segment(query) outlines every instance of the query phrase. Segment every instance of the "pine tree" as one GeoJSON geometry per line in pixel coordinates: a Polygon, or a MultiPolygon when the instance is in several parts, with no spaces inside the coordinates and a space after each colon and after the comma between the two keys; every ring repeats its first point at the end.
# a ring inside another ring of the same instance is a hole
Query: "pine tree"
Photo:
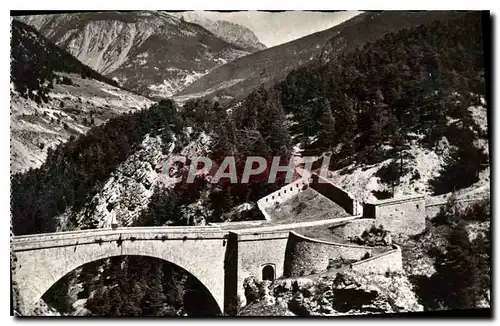
{"type": "Polygon", "coordinates": [[[223,211],[226,212],[230,211],[233,207],[234,206],[233,202],[232,187],[231,185],[227,185],[224,190],[223,196],[222,200],[224,204],[224,208],[223,211]]]}
{"type": "Polygon", "coordinates": [[[318,126],[318,130],[317,134],[318,140],[318,148],[323,152],[331,150],[336,144],[336,127],[335,120],[332,113],[330,106],[327,100],[323,99],[320,104],[318,118],[317,122],[318,126]]]}
{"type": "Polygon", "coordinates": [[[291,138],[286,125],[286,118],[277,92],[274,88],[268,91],[262,88],[259,88],[258,92],[266,94],[261,96],[268,101],[259,105],[258,118],[258,129],[271,149],[272,153],[276,155],[286,156],[290,154],[291,148],[291,138]]]}
{"type": "Polygon", "coordinates": [[[166,298],[163,292],[162,275],[161,270],[159,266],[155,266],[152,274],[148,279],[149,286],[148,286],[142,299],[140,305],[142,307],[142,311],[141,315],[148,316],[158,316],[165,302],[166,298]]]}
{"type": "Polygon", "coordinates": [[[473,243],[469,240],[469,236],[464,221],[459,221],[453,229],[448,238],[448,245],[445,253],[436,258],[435,267],[436,271],[434,284],[438,286],[436,289],[436,293],[443,305],[449,309],[475,308],[479,301],[484,299],[489,283],[489,243],[481,238],[473,243]]]}
{"type": "Polygon", "coordinates": [[[479,172],[488,162],[488,157],[482,149],[477,148],[465,140],[459,143],[459,147],[451,152],[445,159],[445,165],[438,177],[430,181],[430,183],[434,190],[434,194],[441,194],[470,186],[479,180],[479,172]]]}
{"type": "Polygon", "coordinates": [[[354,154],[354,138],[357,132],[358,125],[357,124],[357,113],[354,107],[354,101],[349,98],[344,94],[339,95],[337,106],[333,106],[332,108],[335,114],[335,128],[337,135],[338,142],[343,144],[343,148],[342,151],[345,156],[349,156],[354,154]]]}

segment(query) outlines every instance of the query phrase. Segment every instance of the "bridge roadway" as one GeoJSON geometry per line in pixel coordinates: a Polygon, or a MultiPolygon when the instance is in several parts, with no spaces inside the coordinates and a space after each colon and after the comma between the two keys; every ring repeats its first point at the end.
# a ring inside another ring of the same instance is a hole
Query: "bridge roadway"
{"type": "Polygon", "coordinates": [[[49,288],[65,275],[79,267],[91,262],[111,257],[127,255],[137,255],[158,258],[179,266],[199,280],[212,296],[221,312],[224,313],[226,286],[233,287],[230,283],[237,282],[241,288],[242,278],[228,280],[228,273],[239,274],[242,265],[248,264],[248,269],[253,268],[258,272],[264,262],[273,261],[278,277],[282,267],[288,231],[295,228],[323,224],[330,224],[341,221],[328,220],[282,225],[230,229],[230,225],[202,226],[132,227],[109,229],[96,229],[16,236],[11,239],[11,249],[15,255],[15,260],[12,278],[16,294],[16,305],[23,315],[29,315],[35,305],[49,288]],[[227,250],[231,235],[237,235],[236,256],[231,257],[233,250],[227,250]]]}

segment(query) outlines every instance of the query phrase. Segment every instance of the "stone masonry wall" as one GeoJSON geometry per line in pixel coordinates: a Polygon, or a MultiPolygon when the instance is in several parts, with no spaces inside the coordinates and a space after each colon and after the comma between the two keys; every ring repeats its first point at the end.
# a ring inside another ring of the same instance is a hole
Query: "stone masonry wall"
{"type": "Polygon", "coordinates": [[[353,220],[346,224],[338,227],[338,228],[342,233],[342,237],[347,240],[357,237],[361,237],[362,233],[366,230],[369,230],[372,226],[376,225],[376,220],[372,218],[366,219],[359,219],[353,220]]]}
{"type": "Polygon", "coordinates": [[[315,190],[331,200],[345,209],[349,214],[354,215],[362,215],[363,208],[362,203],[354,199],[354,197],[349,193],[336,185],[316,174],[312,174],[310,186],[315,190]]]}
{"type": "Polygon", "coordinates": [[[242,306],[246,304],[246,298],[244,294],[244,289],[243,284],[246,277],[253,276],[257,281],[262,281],[262,269],[267,265],[271,265],[274,269],[276,278],[283,276],[285,255],[289,235],[289,231],[283,231],[256,233],[237,234],[237,249],[238,253],[237,264],[237,295],[242,306]]]}
{"type": "Polygon", "coordinates": [[[302,178],[295,181],[264,197],[258,200],[257,203],[258,206],[261,211],[264,212],[266,208],[272,207],[277,203],[281,203],[280,204],[293,197],[297,194],[302,191],[304,186],[308,185],[308,181],[302,178]]]}
{"type": "Polygon", "coordinates": [[[372,254],[372,248],[360,246],[332,243],[305,237],[294,232],[290,232],[286,253],[284,275],[288,277],[292,277],[308,275],[321,272],[326,271],[329,264],[330,260],[359,260],[367,253],[372,254]]]}
{"type": "Polygon", "coordinates": [[[421,233],[425,228],[425,221],[426,215],[425,200],[424,196],[412,196],[414,197],[399,198],[386,200],[375,203],[375,216],[377,225],[383,225],[385,229],[397,234],[400,233],[410,235],[421,233]]]}
{"type": "Polygon", "coordinates": [[[224,260],[226,249],[225,233],[210,227],[203,228],[191,227],[182,228],[150,227],[139,227],[112,230],[104,229],[64,232],[40,235],[13,237],[13,250],[17,260],[16,268],[13,274],[13,280],[18,286],[19,292],[23,305],[20,309],[24,315],[29,315],[34,305],[50,287],[62,277],[76,268],[90,262],[115,256],[130,255],[138,255],[158,258],[172,263],[184,269],[198,279],[212,295],[222,312],[224,301],[224,260]]]}
{"type": "Polygon", "coordinates": [[[391,272],[399,272],[403,271],[401,251],[400,247],[396,245],[392,245],[394,249],[388,252],[357,262],[353,263],[351,266],[352,270],[365,274],[372,273],[382,274],[388,271],[391,272]]]}

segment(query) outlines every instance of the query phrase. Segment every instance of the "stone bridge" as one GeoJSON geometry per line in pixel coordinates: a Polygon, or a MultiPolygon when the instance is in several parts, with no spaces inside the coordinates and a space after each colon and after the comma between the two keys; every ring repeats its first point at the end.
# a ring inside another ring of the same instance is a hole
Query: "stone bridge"
{"type": "Polygon", "coordinates": [[[266,232],[239,235],[231,231],[223,230],[216,226],[206,227],[134,227],[110,229],[99,229],[18,236],[12,237],[12,250],[15,260],[12,276],[16,309],[24,315],[30,315],[34,306],[48,289],[64,276],[77,268],[94,261],[116,256],[134,255],[158,258],[179,266],[197,279],[213,297],[221,313],[225,311],[224,306],[233,305],[237,296],[243,296],[243,277],[259,272],[265,266],[272,266],[272,278],[283,275],[275,270],[282,270],[288,231],[266,232]]]}
{"type": "MultiPolygon", "coordinates": [[[[259,280],[272,280],[286,275],[287,266],[298,266],[303,261],[315,261],[318,267],[314,272],[320,272],[330,258],[332,252],[339,252],[343,257],[346,245],[336,244],[318,244],[325,247],[322,255],[302,249],[306,245],[290,236],[294,227],[291,223],[286,231],[277,226],[275,230],[269,227],[234,230],[225,230],[217,226],[191,227],[134,227],[110,229],[99,229],[20,236],[13,236],[11,242],[14,261],[12,271],[13,294],[15,309],[23,315],[31,315],[35,305],[49,288],[68,273],[85,264],[110,257],[132,255],[158,258],[176,265],[188,272],[200,282],[212,296],[220,313],[231,313],[239,300],[240,305],[245,304],[244,281],[249,275],[259,280]],[[286,254],[293,251],[293,255],[286,254]]],[[[358,247],[356,255],[361,257],[368,248],[358,247]]],[[[304,227],[303,223],[298,223],[296,227],[304,227]]],[[[383,273],[388,269],[384,264],[383,273]]]]}
{"type": "Polygon", "coordinates": [[[179,266],[191,274],[203,284],[213,297],[222,312],[224,301],[224,265],[227,241],[227,234],[215,227],[136,227],[119,229],[100,229],[21,236],[15,236],[12,240],[12,250],[16,258],[12,279],[18,292],[18,300],[17,304],[23,314],[29,314],[34,305],[50,287],[65,275],[82,265],[95,261],[115,256],[136,255],[158,258],[179,266]]]}

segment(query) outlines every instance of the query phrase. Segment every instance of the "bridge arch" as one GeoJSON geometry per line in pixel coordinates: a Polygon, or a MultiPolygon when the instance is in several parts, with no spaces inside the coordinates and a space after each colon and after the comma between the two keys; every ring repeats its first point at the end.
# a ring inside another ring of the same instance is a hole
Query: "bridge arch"
{"type": "Polygon", "coordinates": [[[161,259],[177,266],[189,273],[203,285],[216,301],[220,312],[224,312],[224,275],[225,237],[223,233],[212,229],[196,230],[191,227],[185,232],[170,230],[163,233],[157,228],[128,228],[124,230],[94,230],[58,233],[47,235],[14,237],[13,248],[16,260],[13,278],[18,296],[17,301],[23,314],[31,314],[34,305],[48,289],[64,276],[85,264],[103,259],[119,256],[143,256],[161,259]]]}
{"type": "MultiPolygon", "coordinates": [[[[201,308],[205,308],[205,312],[210,309],[215,314],[221,314],[222,312],[219,307],[215,298],[212,294],[207,288],[192,272],[188,271],[181,267],[171,262],[157,257],[140,255],[120,255],[116,256],[111,256],[107,258],[128,257],[143,257],[152,258],[158,261],[166,262],[174,267],[179,270],[181,270],[185,273],[189,274],[196,282],[196,283],[210,299],[206,306],[201,308]]],[[[104,260],[96,260],[87,262],[79,266],[65,274],[49,287],[46,292],[42,293],[41,297],[38,300],[42,299],[45,294],[50,290],[50,288],[56,284],[71,272],[88,264],[98,262],[104,260]]],[[[187,293],[191,293],[189,288],[187,293]]],[[[190,305],[190,301],[185,304],[190,305]]],[[[33,303],[36,304],[37,300],[33,303]]]]}

